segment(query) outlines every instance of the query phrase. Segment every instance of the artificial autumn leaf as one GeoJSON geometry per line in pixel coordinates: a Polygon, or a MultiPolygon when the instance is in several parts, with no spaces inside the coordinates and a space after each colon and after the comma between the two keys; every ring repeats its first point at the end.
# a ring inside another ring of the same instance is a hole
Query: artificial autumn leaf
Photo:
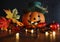
{"type": "Polygon", "coordinates": [[[4,8],[5,13],[7,14],[6,18],[12,18],[13,16],[13,14],[9,8],[9,10],[5,10],[4,8]]]}
{"type": "Polygon", "coordinates": [[[0,28],[3,28],[5,31],[8,27],[10,22],[8,21],[10,20],[5,19],[7,18],[1,17],[0,20],[0,28]]]}
{"type": "Polygon", "coordinates": [[[20,15],[18,15],[18,10],[16,8],[12,10],[13,16],[13,18],[18,19],[20,18],[20,15]]]}
{"type": "Polygon", "coordinates": [[[20,15],[18,15],[18,12],[16,8],[12,10],[12,13],[10,9],[9,10],[5,10],[4,8],[4,10],[7,15],[6,18],[10,18],[11,20],[11,18],[15,19],[19,19],[20,17],[20,15]]]}
{"type": "Polygon", "coordinates": [[[19,19],[21,17],[18,15],[16,15],[16,19],[19,19]]]}
{"type": "Polygon", "coordinates": [[[18,14],[18,10],[16,8],[12,10],[13,15],[14,14],[18,14]]]}
{"type": "Polygon", "coordinates": [[[7,14],[6,18],[10,19],[14,22],[12,23],[15,23],[20,26],[24,23],[18,22],[20,21],[16,20],[20,18],[20,15],[16,15],[19,13],[18,12],[16,8],[12,10],[12,13],[10,9],[8,10],[4,10],[6,13],[7,14]]]}

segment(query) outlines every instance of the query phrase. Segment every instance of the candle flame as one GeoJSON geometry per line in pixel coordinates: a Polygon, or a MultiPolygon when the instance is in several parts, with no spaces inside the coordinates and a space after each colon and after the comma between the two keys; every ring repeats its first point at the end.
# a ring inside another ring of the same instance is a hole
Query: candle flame
{"type": "Polygon", "coordinates": [[[32,33],[35,31],[32,29],[31,32],[32,33]]]}
{"type": "Polygon", "coordinates": [[[16,33],[16,39],[19,39],[19,33],[16,33]]]}
{"type": "Polygon", "coordinates": [[[45,34],[47,37],[49,33],[47,32],[45,32],[45,34]]]}

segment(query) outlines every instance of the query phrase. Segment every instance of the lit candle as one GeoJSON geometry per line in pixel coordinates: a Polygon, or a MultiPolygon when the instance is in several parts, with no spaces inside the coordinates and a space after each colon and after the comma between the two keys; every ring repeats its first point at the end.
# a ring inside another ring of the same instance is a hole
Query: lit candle
{"type": "Polygon", "coordinates": [[[3,30],[3,28],[0,29],[3,30]]]}
{"type": "Polygon", "coordinates": [[[11,30],[9,30],[9,34],[11,34],[11,30]]]}
{"type": "Polygon", "coordinates": [[[19,33],[16,33],[16,42],[19,42],[19,33]]]}
{"type": "Polygon", "coordinates": [[[34,30],[32,28],[31,33],[34,33],[34,30]]]}
{"type": "Polygon", "coordinates": [[[19,33],[16,33],[16,39],[19,39],[19,33]]]}
{"type": "Polygon", "coordinates": [[[27,31],[29,30],[25,29],[27,35],[27,31]]]}
{"type": "Polygon", "coordinates": [[[5,31],[8,31],[6,28],[5,31]]]}
{"type": "Polygon", "coordinates": [[[49,33],[47,32],[45,32],[45,33],[45,34],[47,38],[49,33]]]}
{"type": "Polygon", "coordinates": [[[26,32],[29,30],[25,29],[26,32]]]}
{"type": "Polygon", "coordinates": [[[53,35],[57,34],[55,32],[55,31],[53,31],[53,35]]]}
{"type": "Polygon", "coordinates": [[[50,35],[50,42],[52,42],[53,38],[52,32],[50,35]]]}
{"type": "Polygon", "coordinates": [[[34,30],[32,28],[31,32],[31,36],[33,36],[34,30]]]}
{"type": "Polygon", "coordinates": [[[38,36],[37,34],[38,38],[40,37],[39,33],[38,36]]]}
{"type": "Polygon", "coordinates": [[[53,39],[55,39],[56,32],[54,30],[53,33],[53,39]]]}

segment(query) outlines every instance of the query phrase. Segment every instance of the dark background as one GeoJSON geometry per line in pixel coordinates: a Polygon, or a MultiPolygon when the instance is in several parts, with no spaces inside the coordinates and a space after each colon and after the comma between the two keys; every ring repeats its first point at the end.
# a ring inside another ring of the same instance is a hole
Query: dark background
{"type": "Polygon", "coordinates": [[[48,23],[49,23],[53,21],[53,20],[59,23],[60,23],[60,1],[58,0],[1,0],[0,3],[0,14],[1,16],[5,16],[5,14],[3,10],[4,9],[11,9],[11,10],[15,8],[17,8],[19,12],[20,16],[21,14],[22,16],[23,12],[22,10],[26,8],[27,8],[28,3],[34,1],[40,1],[43,5],[43,7],[45,3],[46,5],[45,1],[48,1],[48,12],[49,10],[48,14],[45,14],[47,24],[48,23]]]}

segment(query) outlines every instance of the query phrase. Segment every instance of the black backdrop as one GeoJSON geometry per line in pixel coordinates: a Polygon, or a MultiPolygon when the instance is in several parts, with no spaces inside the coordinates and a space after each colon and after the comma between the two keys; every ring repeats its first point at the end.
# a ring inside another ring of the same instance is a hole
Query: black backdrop
{"type": "MultiPolygon", "coordinates": [[[[11,10],[15,8],[17,8],[19,12],[20,16],[21,15],[23,14],[22,9],[27,8],[28,3],[32,1],[39,1],[43,2],[43,0],[0,0],[0,15],[5,16],[5,12],[4,14],[3,9],[11,9],[11,10]]],[[[54,19],[55,21],[60,23],[60,0],[48,0],[48,9],[49,13],[47,14],[45,14],[46,20],[48,21],[45,21],[49,23],[52,22],[54,19]]],[[[46,0],[44,0],[44,1],[45,1],[46,0]]]]}

